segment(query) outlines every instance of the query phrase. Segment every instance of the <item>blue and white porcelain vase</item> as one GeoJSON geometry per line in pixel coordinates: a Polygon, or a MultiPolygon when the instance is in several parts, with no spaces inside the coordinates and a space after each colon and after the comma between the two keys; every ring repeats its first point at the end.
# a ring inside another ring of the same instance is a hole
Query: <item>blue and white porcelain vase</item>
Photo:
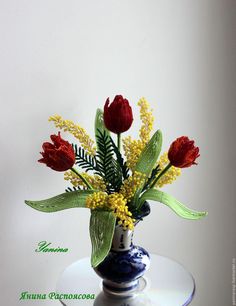
{"type": "MultiPolygon", "coordinates": [[[[93,270],[103,279],[103,290],[106,294],[124,297],[135,295],[140,279],[148,269],[150,265],[150,257],[147,251],[143,248],[139,246],[135,246],[133,243],[133,237],[134,231],[128,230],[124,230],[122,226],[116,225],[111,249],[104,261],[93,270]]],[[[150,208],[147,202],[142,212],[137,216],[135,226],[145,216],[150,213],[150,208]]]]}

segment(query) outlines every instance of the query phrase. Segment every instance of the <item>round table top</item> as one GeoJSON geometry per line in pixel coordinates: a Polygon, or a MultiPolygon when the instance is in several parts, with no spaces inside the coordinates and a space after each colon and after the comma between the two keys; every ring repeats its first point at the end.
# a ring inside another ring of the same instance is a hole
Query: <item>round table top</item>
{"type": "Polygon", "coordinates": [[[90,266],[90,258],[85,258],[81,259],[67,267],[60,277],[57,284],[56,292],[60,294],[62,298],[60,300],[63,305],[70,306],[84,305],[89,306],[184,306],[189,305],[193,298],[195,290],[195,283],[192,276],[182,265],[171,259],[159,255],[151,254],[151,264],[150,268],[145,274],[143,281],[147,283],[146,287],[142,292],[138,293],[136,297],[131,299],[119,298],[112,298],[105,295],[102,290],[102,281],[90,266]]]}

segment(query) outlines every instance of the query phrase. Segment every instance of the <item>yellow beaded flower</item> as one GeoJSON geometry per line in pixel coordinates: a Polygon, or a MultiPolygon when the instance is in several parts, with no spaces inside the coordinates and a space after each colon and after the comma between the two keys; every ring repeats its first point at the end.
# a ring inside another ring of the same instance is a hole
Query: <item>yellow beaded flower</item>
{"type": "Polygon", "coordinates": [[[134,223],[135,219],[132,218],[132,213],[128,211],[127,201],[122,194],[118,193],[113,193],[108,196],[108,207],[112,209],[116,217],[119,219],[118,224],[122,225],[124,229],[134,230],[134,223]]]}
{"type": "MultiPolygon", "coordinates": [[[[99,176],[95,174],[96,175],[91,175],[86,172],[81,172],[81,174],[92,187],[96,190],[96,189],[98,190],[105,191],[106,189],[106,185],[103,179],[99,176]]],[[[87,186],[77,174],[70,170],[69,170],[64,173],[64,178],[65,180],[70,182],[73,186],[77,187],[78,186],[86,188],[87,186]]]]}
{"type": "Polygon", "coordinates": [[[125,154],[127,161],[127,166],[133,171],[134,171],[136,164],[141,153],[145,146],[145,143],[140,140],[131,140],[133,139],[129,136],[123,139],[123,146],[125,154]]]}
{"type": "Polygon", "coordinates": [[[120,193],[126,198],[128,202],[131,201],[131,200],[135,194],[135,193],[140,186],[142,186],[145,181],[146,177],[146,175],[142,173],[135,171],[132,176],[125,180],[121,188],[120,193]]]}
{"type": "Polygon", "coordinates": [[[109,195],[105,192],[99,191],[87,197],[86,202],[87,209],[88,208],[92,209],[103,208],[108,209],[113,211],[114,215],[119,219],[118,224],[122,225],[124,229],[128,229],[133,230],[134,226],[135,219],[132,218],[132,213],[128,211],[127,201],[122,194],[118,193],[117,192],[109,195]]]}
{"type": "Polygon", "coordinates": [[[59,115],[49,116],[49,121],[53,121],[56,127],[59,128],[65,132],[67,131],[71,133],[76,138],[80,141],[82,147],[86,150],[88,154],[94,156],[96,153],[96,148],[94,144],[94,142],[86,132],[85,129],[74,123],[73,121],[69,120],[65,120],[59,115]]]}
{"type": "MultiPolygon", "coordinates": [[[[161,187],[165,185],[166,184],[170,184],[174,182],[179,175],[180,177],[181,171],[181,169],[173,166],[171,166],[169,170],[159,179],[156,185],[156,187],[161,187]]],[[[159,164],[161,172],[164,168],[165,168],[168,163],[169,165],[168,153],[166,152],[160,157],[159,164]]]]}
{"type": "Polygon", "coordinates": [[[134,140],[129,136],[123,139],[123,145],[124,151],[127,161],[127,166],[133,171],[140,155],[142,151],[143,150],[150,139],[150,134],[153,128],[154,116],[153,118],[152,110],[150,110],[150,106],[146,99],[145,98],[141,98],[138,102],[138,106],[140,107],[140,118],[142,122],[141,129],[140,127],[139,133],[140,139],[138,140],[134,140]]]}
{"type": "Polygon", "coordinates": [[[140,118],[142,122],[142,125],[140,129],[139,134],[141,141],[146,144],[149,140],[150,138],[150,134],[153,128],[154,118],[152,112],[153,111],[149,109],[150,107],[149,103],[148,102],[145,98],[141,98],[138,102],[138,106],[140,106],[140,118]]]}
{"type": "Polygon", "coordinates": [[[107,202],[108,194],[106,192],[98,191],[100,192],[96,192],[86,198],[86,204],[87,208],[93,209],[106,207],[107,206],[107,202]]]}

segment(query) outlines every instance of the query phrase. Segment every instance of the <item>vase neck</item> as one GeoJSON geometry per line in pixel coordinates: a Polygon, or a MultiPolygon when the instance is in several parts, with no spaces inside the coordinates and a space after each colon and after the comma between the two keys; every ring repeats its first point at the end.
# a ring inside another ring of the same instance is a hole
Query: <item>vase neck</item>
{"type": "Polygon", "coordinates": [[[115,228],[112,244],[112,250],[115,251],[125,251],[129,250],[132,246],[133,231],[129,230],[124,230],[122,226],[118,225],[115,228]]]}

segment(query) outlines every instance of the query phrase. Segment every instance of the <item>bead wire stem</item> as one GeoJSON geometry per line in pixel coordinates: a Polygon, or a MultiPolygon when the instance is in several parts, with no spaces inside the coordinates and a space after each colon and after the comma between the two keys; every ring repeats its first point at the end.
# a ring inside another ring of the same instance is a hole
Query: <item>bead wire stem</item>
{"type": "Polygon", "coordinates": [[[117,136],[117,146],[120,152],[121,146],[121,133],[118,133],[117,136]]]}
{"type": "Polygon", "coordinates": [[[90,184],[84,177],[81,173],[79,173],[73,166],[71,169],[75,174],[79,176],[84,183],[85,183],[89,190],[90,188],[92,191],[93,188],[90,184]]]}
{"type": "Polygon", "coordinates": [[[159,174],[153,182],[150,187],[150,189],[155,187],[155,186],[158,181],[171,167],[172,166],[170,162],[159,174]]]}

